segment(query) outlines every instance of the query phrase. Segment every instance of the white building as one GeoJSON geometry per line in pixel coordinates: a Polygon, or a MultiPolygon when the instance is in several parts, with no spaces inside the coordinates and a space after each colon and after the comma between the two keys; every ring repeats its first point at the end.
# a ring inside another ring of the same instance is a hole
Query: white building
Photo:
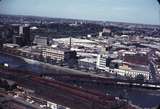
{"type": "MultiPolygon", "coordinates": [[[[98,46],[97,42],[91,40],[76,38],[71,38],[72,47],[77,46],[82,46],[90,48],[94,48],[97,44],[98,46]]],[[[67,45],[69,46],[70,44],[70,38],[59,38],[57,39],[56,39],[51,40],[55,43],[57,43],[67,45]]]]}
{"type": "Polygon", "coordinates": [[[96,66],[97,68],[102,70],[109,71],[109,69],[110,68],[106,67],[106,56],[104,55],[98,55],[97,57],[97,61],[96,66]]]}
{"type": "Polygon", "coordinates": [[[53,109],[58,109],[58,108],[57,104],[47,101],[47,107],[53,109]]]}
{"type": "Polygon", "coordinates": [[[64,59],[64,52],[62,51],[50,48],[46,48],[42,50],[42,57],[43,55],[46,59],[46,57],[50,57],[50,59],[52,59],[60,61],[64,59]]]}
{"type": "Polygon", "coordinates": [[[143,75],[146,80],[149,80],[150,74],[148,71],[137,70],[127,69],[123,69],[119,68],[121,69],[113,69],[112,73],[114,74],[118,74],[118,75],[130,77],[134,78],[139,75],[143,75]]]}
{"type": "Polygon", "coordinates": [[[149,80],[150,75],[149,71],[145,70],[147,71],[142,70],[138,70],[123,66],[122,66],[118,69],[112,69],[106,66],[106,60],[107,56],[105,55],[99,55],[97,58],[97,62],[96,67],[101,70],[103,70],[109,72],[113,74],[130,77],[134,78],[139,75],[143,75],[147,81],[148,80],[149,80]]]}
{"type": "Polygon", "coordinates": [[[85,59],[80,59],[78,63],[80,68],[83,68],[91,70],[95,70],[96,66],[96,58],[83,58],[85,59]]]}
{"type": "Polygon", "coordinates": [[[19,45],[18,44],[6,43],[7,44],[3,44],[4,49],[5,47],[8,48],[19,48],[19,45]]]}
{"type": "Polygon", "coordinates": [[[49,101],[47,101],[47,108],[52,109],[70,109],[70,108],[60,105],[57,104],[49,101]]]}

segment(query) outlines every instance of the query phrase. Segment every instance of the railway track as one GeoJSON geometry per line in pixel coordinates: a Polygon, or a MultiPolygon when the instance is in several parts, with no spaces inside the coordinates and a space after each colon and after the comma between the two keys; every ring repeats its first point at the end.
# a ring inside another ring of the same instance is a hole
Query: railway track
{"type": "MultiPolygon", "coordinates": [[[[76,101],[74,102],[79,102],[79,104],[84,104],[85,107],[85,104],[87,108],[82,108],[80,107],[82,106],[77,104],[78,108],[79,106],[80,108],[77,109],[93,109],[93,107],[96,107],[96,109],[132,109],[132,107],[125,102],[120,100],[115,99],[115,97],[114,97],[97,92],[81,88],[70,85],[56,80],[52,80],[46,79],[40,76],[32,74],[31,72],[23,72],[15,70],[7,69],[1,69],[0,72],[0,76],[2,76],[8,79],[12,79],[21,85],[27,86],[29,84],[29,86],[33,86],[36,90],[35,86],[39,92],[39,89],[48,90],[46,92],[40,92],[50,98],[54,97],[56,96],[52,94],[52,91],[55,91],[55,94],[57,94],[57,97],[62,97],[61,100],[63,99],[67,100],[68,97],[68,100],[72,100],[71,102],[76,101]],[[50,90],[47,89],[52,89],[50,90]],[[32,82],[30,83],[28,82],[32,82]]],[[[35,92],[36,94],[36,91],[35,92]]],[[[55,98],[54,99],[55,101],[55,98]]]]}

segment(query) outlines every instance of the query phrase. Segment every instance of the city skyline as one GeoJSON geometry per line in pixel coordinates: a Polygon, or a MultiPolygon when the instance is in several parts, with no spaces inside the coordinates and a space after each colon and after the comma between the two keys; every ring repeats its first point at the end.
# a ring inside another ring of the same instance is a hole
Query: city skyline
{"type": "Polygon", "coordinates": [[[80,0],[72,0],[69,2],[66,0],[46,0],[48,1],[38,0],[27,1],[21,0],[16,0],[12,1],[8,0],[2,0],[0,3],[0,13],[3,14],[29,15],[38,16],[54,17],[59,18],[70,18],[77,19],[96,20],[109,21],[124,22],[135,23],[152,24],[156,24],[156,25],[160,23],[159,18],[158,9],[159,11],[159,6],[157,1],[155,0],[133,0],[135,1],[127,0],[121,0],[114,2],[116,1],[110,0],[95,0],[91,2],[90,1],[80,0]]]}
{"type": "Polygon", "coordinates": [[[149,109],[160,109],[160,18],[160,0],[94,0],[92,1],[82,0],[12,0],[0,0],[0,109],[65,109],[149,109]]]}

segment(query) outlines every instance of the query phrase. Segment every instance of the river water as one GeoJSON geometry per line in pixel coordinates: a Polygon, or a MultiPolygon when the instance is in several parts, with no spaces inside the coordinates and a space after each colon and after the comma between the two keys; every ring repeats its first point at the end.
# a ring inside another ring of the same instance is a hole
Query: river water
{"type": "MultiPolygon", "coordinates": [[[[160,105],[160,91],[150,90],[143,90],[130,88],[126,88],[110,86],[101,86],[101,85],[96,87],[97,89],[105,93],[108,93],[114,96],[120,96],[128,98],[128,100],[134,104],[144,108],[144,107],[149,108],[154,107],[160,105]]],[[[34,72],[52,72],[52,69],[43,66],[39,63],[34,61],[26,61],[22,59],[16,58],[8,55],[0,54],[0,64],[7,63],[11,68],[15,68],[23,70],[28,70],[34,72]]]]}

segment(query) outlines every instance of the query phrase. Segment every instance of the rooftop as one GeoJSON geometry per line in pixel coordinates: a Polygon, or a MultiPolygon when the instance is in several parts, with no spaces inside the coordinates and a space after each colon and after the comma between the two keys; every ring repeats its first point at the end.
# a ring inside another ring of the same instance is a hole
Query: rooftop
{"type": "MultiPolygon", "coordinates": [[[[72,43],[87,43],[88,45],[88,43],[92,44],[96,44],[96,42],[94,41],[89,40],[85,39],[75,38],[71,38],[72,43]]],[[[70,38],[60,38],[56,39],[54,39],[52,40],[58,42],[63,43],[69,43],[70,42],[70,38]]]]}

